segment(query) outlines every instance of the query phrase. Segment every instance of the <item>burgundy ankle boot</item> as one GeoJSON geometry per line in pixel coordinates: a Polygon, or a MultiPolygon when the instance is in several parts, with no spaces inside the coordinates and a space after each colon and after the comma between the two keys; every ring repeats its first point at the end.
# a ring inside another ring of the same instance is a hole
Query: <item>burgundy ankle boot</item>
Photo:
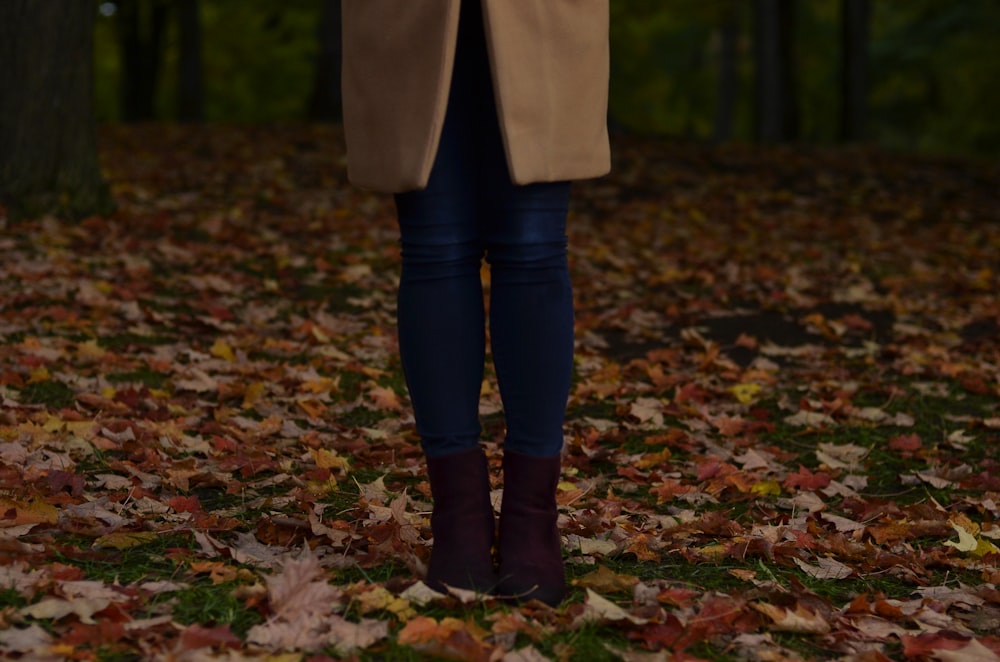
{"type": "Polygon", "coordinates": [[[560,473],[561,457],[536,457],[504,450],[504,486],[499,528],[500,580],[497,593],[523,601],[537,599],[553,606],[562,601],[566,592],[565,571],[562,559],[560,538],[557,526],[557,509],[555,495],[560,473]]]}
{"type": "Polygon", "coordinates": [[[491,502],[486,457],[478,446],[470,450],[443,456],[427,458],[428,474],[434,503],[431,518],[433,541],[426,582],[433,589],[444,592],[444,585],[488,593],[496,586],[497,578],[491,551],[495,537],[495,520],[491,502]]]}

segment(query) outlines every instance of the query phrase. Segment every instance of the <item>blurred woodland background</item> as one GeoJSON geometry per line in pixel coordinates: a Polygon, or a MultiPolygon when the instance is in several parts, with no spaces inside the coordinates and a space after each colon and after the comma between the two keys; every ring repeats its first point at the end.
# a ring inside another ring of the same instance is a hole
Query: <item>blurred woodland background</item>
{"type": "MultiPolygon", "coordinates": [[[[1000,148],[1000,46],[1000,1],[982,0],[611,0],[612,67],[609,124],[614,132],[697,141],[831,145],[860,142],[897,151],[994,159],[1000,148]]],[[[77,217],[109,210],[112,204],[98,167],[94,128],[101,123],[166,122],[293,123],[338,121],[340,112],[340,0],[67,0],[63,2],[4,0],[0,7],[0,201],[13,217],[51,212],[77,217]]]]}
{"type": "MultiPolygon", "coordinates": [[[[825,144],[862,139],[891,148],[939,153],[991,155],[1000,150],[1000,1],[979,0],[612,0],[612,88],[610,120],[616,130],[703,140],[765,140],[825,144]]],[[[213,121],[265,122],[336,118],[339,62],[339,0],[111,0],[100,3],[95,35],[95,98],[98,121],[198,119],[213,121]]]]}

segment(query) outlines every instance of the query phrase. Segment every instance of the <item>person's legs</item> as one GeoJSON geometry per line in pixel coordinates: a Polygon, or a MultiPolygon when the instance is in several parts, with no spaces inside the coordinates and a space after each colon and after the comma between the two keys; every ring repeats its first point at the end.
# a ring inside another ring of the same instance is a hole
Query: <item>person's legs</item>
{"type": "Polygon", "coordinates": [[[477,193],[479,149],[476,141],[481,121],[480,72],[470,67],[469,51],[477,53],[483,41],[481,19],[478,26],[463,3],[458,49],[442,137],[427,188],[395,196],[401,236],[403,266],[398,298],[398,326],[401,360],[425,456],[434,504],[431,523],[434,539],[426,583],[441,591],[447,586],[488,591],[497,584],[492,555],[495,531],[486,460],[478,442],[480,431],[478,414],[485,350],[485,323],[480,268],[484,250],[480,235],[480,217],[477,193]]]}
{"type": "Polygon", "coordinates": [[[490,318],[491,345],[507,426],[504,447],[504,487],[499,530],[499,592],[520,599],[538,599],[553,605],[561,602],[566,590],[555,497],[560,471],[560,454],[563,442],[563,424],[573,367],[573,302],[567,262],[565,229],[570,187],[568,182],[542,183],[518,186],[511,183],[498,132],[484,151],[484,198],[487,212],[485,233],[486,257],[491,269],[490,318]]]}
{"type": "Polygon", "coordinates": [[[565,228],[570,184],[562,182],[516,186],[499,181],[488,196],[490,213],[486,234],[487,258],[491,268],[490,308],[489,318],[492,352],[505,414],[507,431],[503,448],[536,457],[559,456],[563,442],[563,424],[573,368],[573,301],[568,269],[565,228]]]}
{"type": "Polygon", "coordinates": [[[484,251],[477,188],[480,153],[478,145],[482,110],[479,76],[469,55],[477,54],[483,40],[481,22],[478,26],[468,4],[463,2],[455,63],[444,127],[427,188],[395,196],[401,234],[402,270],[398,299],[398,320],[401,358],[421,440],[426,454],[432,457],[474,448],[480,435],[478,408],[485,355],[485,320],[480,268],[484,251]]]}

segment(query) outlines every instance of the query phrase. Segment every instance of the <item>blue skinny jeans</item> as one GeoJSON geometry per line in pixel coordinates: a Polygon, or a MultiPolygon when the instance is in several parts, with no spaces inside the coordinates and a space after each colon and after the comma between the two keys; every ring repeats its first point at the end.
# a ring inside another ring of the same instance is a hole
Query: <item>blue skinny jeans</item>
{"type": "Polygon", "coordinates": [[[401,239],[402,269],[398,298],[398,329],[402,364],[424,453],[431,458],[467,450],[477,445],[481,431],[478,412],[485,357],[485,311],[480,269],[484,257],[490,268],[489,324],[492,354],[506,421],[505,448],[528,455],[550,457],[559,454],[563,441],[562,429],[573,367],[573,303],[567,263],[566,217],[569,201],[570,182],[512,185],[497,118],[479,0],[462,2],[456,58],[442,135],[427,188],[395,195],[401,239]]]}

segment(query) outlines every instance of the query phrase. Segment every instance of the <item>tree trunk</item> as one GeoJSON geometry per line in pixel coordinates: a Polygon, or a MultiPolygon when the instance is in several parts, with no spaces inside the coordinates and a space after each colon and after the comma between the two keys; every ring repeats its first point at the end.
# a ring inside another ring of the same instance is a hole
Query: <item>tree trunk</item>
{"type": "Polygon", "coordinates": [[[0,5],[0,135],[0,200],[12,217],[35,217],[50,213],[73,218],[109,213],[113,206],[108,188],[101,175],[98,160],[92,96],[93,37],[95,6],[90,0],[55,2],[48,0],[1,0],[0,5]]]}
{"type": "Polygon", "coordinates": [[[851,142],[864,140],[866,131],[868,80],[868,53],[870,6],[869,0],[841,0],[841,94],[840,137],[843,142],[851,142]]]}
{"type": "Polygon", "coordinates": [[[309,102],[308,115],[311,119],[321,121],[341,121],[342,115],[341,77],[342,53],[341,24],[341,0],[324,0],[317,35],[319,50],[317,57],[313,91],[309,102]]]}
{"type": "Polygon", "coordinates": [[[127,123],[152,119],[155,115],[155,100],[162,56],[162,44],[167,15],[167,5],[160,0],[118,0],[117,22],[120,42],[122,119],[127,123]]]}
{"type": "Polygon", "coordinates": [[[197,122],[204,119],[204,103],[201,40],[201,29],[199,0],[178,0],[177,9],[177,20],[179,40],[177,108],[178,119],[183,122],[197,122]]]}
{"type": "Polygon", "coordinates": [[[720,29],[720,43],[719,68],[713,135],[715,142],[726,142],[732,139],[734,127],[735,108],[739,90],[738,61],[738,44],[740,28],[737,12],[731,8],[724,17],[720,29]]]}
{"type": "Polygon", "coordinates": [[[755,119],[757,139],[766,142],[782,142],[797,140],[799,133],[799,117],[796,79],[794,67],[794,42],[795,0],[755,0],[754,5],[755,93],[755,119]]]}

